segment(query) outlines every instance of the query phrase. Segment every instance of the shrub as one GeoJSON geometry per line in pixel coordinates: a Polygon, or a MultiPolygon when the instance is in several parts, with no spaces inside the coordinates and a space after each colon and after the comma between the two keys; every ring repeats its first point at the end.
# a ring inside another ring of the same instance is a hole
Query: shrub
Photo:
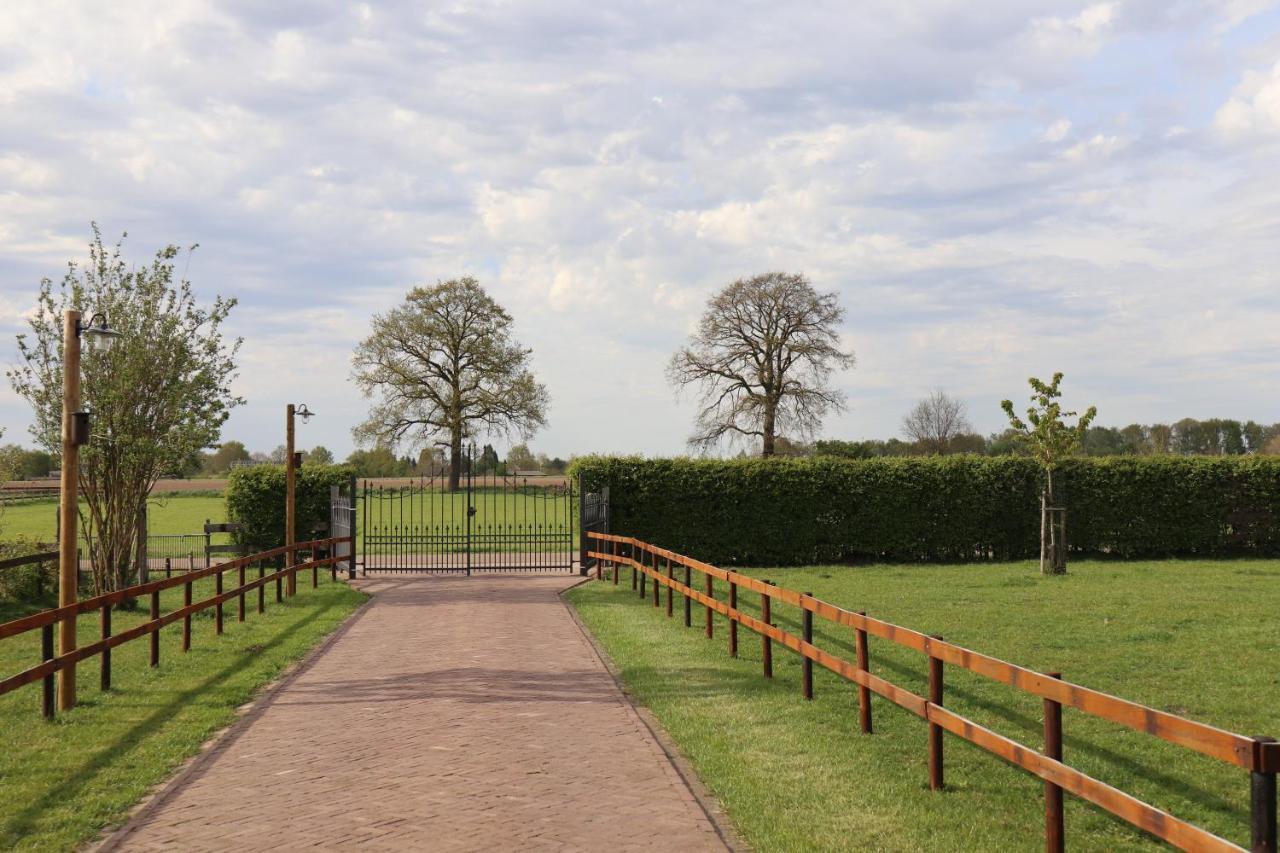
{"type": "MultiPolygon", "coordinates": [[[[57,558],[44,562],[0,569],[0,600],[16,602],[36,601],[42,592],[46,593],[57,588],[57,558]]],[[[40,543],[30,537],[20,536],[10,541],[0,542],[0,561],[52,550],[52,546],[40,543]]]]}
{"type": "MultiPolygon", "coordinates": [[[[225,494],[229,520],[243,525],[236,541],[259,551],[284,545],[286,486],[286,472],[282,466],[259,465],[233,470],[229,476],[225,494]]],[[[312,528],[329,521],[330,487],[347,485],[354,469],[346,465],[304,465],[296,470],[296,491],[297,513],[295,525],[298,540],[306,540],[312,528]]]]}
{"type": "MultiPolygon", "coordinates": [[[[715,563],[765,565],[874,560],[907,561],[956,561],[1030,558],[1038,554],[1041,472],[1035,460],[1019,457],[962,456],[855,459],[826,458],[711,460],[592,456],[575,461],[571,474],[582,473],[587,490],[610,486],[612,529],[715,563]]],[[[1057,474],[1068,511],[1067,533],[1072,553],[1130,557],[1260,555],[1280,555],[1280,459],[1257,457],[1128,457],[1066,459],[1057,474]]]]}

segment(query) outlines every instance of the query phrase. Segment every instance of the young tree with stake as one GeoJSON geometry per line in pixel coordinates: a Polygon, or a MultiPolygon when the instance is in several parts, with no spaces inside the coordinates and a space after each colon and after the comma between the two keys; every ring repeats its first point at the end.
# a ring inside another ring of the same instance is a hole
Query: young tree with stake
{"type": "Polygon", "coordinates": [[[1097,412],[1095,406],[1090,406],[1073,427],[1062,420],[1077,416],[1075,411],[1062,411],[1058,400],[1061,396],[1060,384],[1064,374],[1057,372],[1048,384],[1032,376],[1028,381],[1033,391],[1025,422],[1016,415],[1011,400],[1003,400],[1001,405],[1019,439],[1027,445],[1045,471],[1045,485],[1041,503],[1041,572],[1049,574],[1066,573],[1065,507],[1059,507],[1055,492],[1054,473],[1061,461],[1076,452],[1097,412]]]}

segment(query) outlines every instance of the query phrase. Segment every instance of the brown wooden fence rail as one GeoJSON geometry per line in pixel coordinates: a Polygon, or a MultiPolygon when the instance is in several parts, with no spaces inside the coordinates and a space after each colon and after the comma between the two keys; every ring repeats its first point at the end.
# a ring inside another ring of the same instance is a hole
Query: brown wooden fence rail
{"type": "MultiPolygon", "coordinates": [[[[1036,672],[916,631],[838,607],[816,598],[689,558],[634,538],[587,531],[586,536],[603,544],[587,556],[611,563],[613,584],[618,584],[618,565],[632,566],[631,586],[645,599],[646,578],[653,580],[653,606],[659,606],[659,585],[667,588],[669,616],[673,594],[685,598],[685,625],[691,624],[690,607],[693,602],[706,608],[705,636],[713,637],[713,612],[729,619],[731,654],[736,654],[738,624],[762,636],[764,676],[772,676],[772,643],[778,643],[802,656],[804,697],[812,698],[812,663],[816,663],[859,686],[860,729],[867,734],[872,730],[870,696],[873,692],[925,720],[929,726],[928,757],[930,787],[943,787],[943,731],[949,732],[1044,780],[1046,803],[1046,850],[1059,852],[1064,848],[1062,792],[1069,792],[1177,847],[1195,851],[1240,851],[1244,848],[1163,811],[1063,763],[1061,751],[1061,708],[1068,706],[1237,766],[1251,773],[1251,849],[1257,853],[1277,853],[1276,774],[1280,767],[1280,743],[1269,737],[1248,737],[1184,718],[1062,680],[1057,674],[1036,672]],[[999,734],[943,707],[944,663],[959,667],[1043,699],[1045,746],[1041,752],[999,734]],[[869,672],[867,635],[876,636],[928,656],[929,697],[920,696],[869,672]],[[813,645],[812,616],[855,630],[857,660],[853,664],[813,645]],[[802,608],[804,637],[798,637],[771,624],[771,604],[774,600],[802,608]],[[742,590],[761,595],[760,619],[739,611],[735,605],[742,590]],[[728,583],[728,602],[714,598],[714,581],[728,583]],[[703,574],[704,591],[697,590],[690,570],[703,574]],[[675,576],[674,565],[685,567],[683,583],[675,576]]],[[[604,579],[603,562],[597,562],[596,578],[604,579]]]]}
{"type": "Polygon", "coordinates": [[[268,574],[265,563],[290,553],[308,552],[313,556],[322,551],[332,555],[336,544],[351,542],[350,537],[336,537],[299,543],[246,556],[204,569],[145,583],[26,616],[0,625],[0,641],[39,629],[42,633],[41,663],[0,681],[0,696],[36,681],[43,681],[42,710],[46,718],[54,716],[54,673],[95,655],[100,655],[100,683],[103,691],[111,687],[111,649],[150,634],[150,666],[158,666],[160,659],[160,629],[182,619],[183,625],[181,651],[188,652],[191,642],[191,615],[215,607],[215,634],[223,634],[223,604],[237,599],[237,621],[245,621],[247,594],[257,589],[257,613],[265,612],[266,586],[274,581],[276,602],[284,598],[283,580],[309,568],[313,588],[318,585],[318,568],[329,565],[332,574],[336,563],[349,559],[344,556],[332,556],[286,565],[268,574]],[[54,654],[55,624],[97,610],[101,615],[101,638],[58,656],[54,654]],[[149,597],[149,620],[114,635],[111,625],[112,608],[121,602],[149,597]],[[160,614],[160,592],[178,586],[184,587],[183,607],[166,614],[160,614]],[[198,602],[192,601],[193,583],[211,575],[215,581],[215,594],[198,602]],[[236,572],[236,586],[224,591],[223,577],[228,572],[236,572]],[[259,577],[247,581],[245,572],[256,564],[259,577]]]}

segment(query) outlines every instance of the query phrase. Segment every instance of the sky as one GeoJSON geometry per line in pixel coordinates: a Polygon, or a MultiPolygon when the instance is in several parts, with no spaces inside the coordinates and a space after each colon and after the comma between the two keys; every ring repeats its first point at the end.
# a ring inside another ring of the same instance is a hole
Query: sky
{"type": "MultiPolygon", "coordinates": [[[[1250,0],[1071,2],[601,2],[360,3],[314,0],[96,3],[5,0],[0,21],[0,360],[11,363],[40,281],[85,258],[93,220],[140,265],[164,244],[199,244],[186,269],[199,297],[237,297],[228,331],[245,338],[234,390],[246,399],[223,432],[259,451],[282,444],[285,404],[305,402],[319,414],[297,438],[345,454],[367,405],[350,379],[350,355],[375,313],[394,307],[412,286],[473,274],[509,312],[551,397],[548,425],[530,443],[550,456],[612,451],[662,456],[686,452],[694,399],[673,394],[663,366],[692,330],[708,296],[737,278],[773,270],[803,273],[847,309],[842,334],[858,365],[832,379],[849,401],[820,431],[829,438],[893,437],[913,402],[938,387],[964,400],[979,432],[1002,429],[1001,398],[1026,399],[1026,377],[1064,371],[1067,406],[1098,405],[1100,424],[1215,416],[1280,422],[1280,4],[1250,0]]],[[[6,384],[0,391],[3,440],[26,442],[30,411],[6,384]]]]}

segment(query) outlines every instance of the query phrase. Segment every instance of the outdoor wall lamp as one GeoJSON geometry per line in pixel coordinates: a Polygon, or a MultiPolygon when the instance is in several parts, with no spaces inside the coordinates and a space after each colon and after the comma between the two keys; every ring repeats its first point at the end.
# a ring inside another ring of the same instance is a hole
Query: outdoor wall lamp
{"type": "Polygon", "coordinates": [[[105,313],[98,312],[91,317],[90,322],[86,325],[77,320],[76,331],[76,337],[85,336],[91,349],[104,352],[109,351],[116,339],[122,336],[121,332],[111,329],[108,324],[105,313]]]}
{"type": "Polygon", "coordinates": [[[314,412],[310,411],[305,403],[298,405],[295,410],[295,414],[302,419],[304,423],[309,422],[310,418],[314,416],[314,412]]]}

